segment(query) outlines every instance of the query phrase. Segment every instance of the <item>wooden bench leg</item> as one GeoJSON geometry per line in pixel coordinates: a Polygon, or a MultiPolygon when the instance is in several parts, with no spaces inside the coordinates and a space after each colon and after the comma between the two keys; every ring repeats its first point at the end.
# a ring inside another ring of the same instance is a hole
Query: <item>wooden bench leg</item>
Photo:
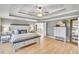
{"type": "Polygon", "coordinates": [[[12,53],[15,54],[16,52],[16,50],[14,46],[13,45],[12,53]]]}
{"type": "Polygon", "coordinates": [[[40,39],[39,37],[37,43],[39,47],[41,47],[40,43],[40,39]]]}
{"type": "Polygon", "coordinates": [[[14,44],[10,42],[10,43],[12,46],[12,53],[15,54],[16,52],[16,50],[14,44]]]}

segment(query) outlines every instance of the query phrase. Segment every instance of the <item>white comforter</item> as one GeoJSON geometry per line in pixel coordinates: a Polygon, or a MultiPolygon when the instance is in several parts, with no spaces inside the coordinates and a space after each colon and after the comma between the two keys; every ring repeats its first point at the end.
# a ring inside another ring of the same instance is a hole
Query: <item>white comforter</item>
{"type": "Polygon", "coordinates": [[[29,39],[33,37],[35,37],[39,36],[37,37],[41,36],[36,33],[25,33],[27,34],[22,34],[12,35],[11,42],[23,40],[25,40],[29,39]]]}

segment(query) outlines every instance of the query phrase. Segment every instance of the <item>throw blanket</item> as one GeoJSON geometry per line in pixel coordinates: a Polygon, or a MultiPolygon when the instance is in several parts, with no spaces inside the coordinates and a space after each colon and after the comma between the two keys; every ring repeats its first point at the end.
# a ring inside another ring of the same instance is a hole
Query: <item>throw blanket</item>
{"type": "Polygon", "coordinates": [[[12,35],[11,42],[17,43],[18,42],[28,40],[39,37],[41,36],[36,33],[27,33],[25,34],[12,35]]]}

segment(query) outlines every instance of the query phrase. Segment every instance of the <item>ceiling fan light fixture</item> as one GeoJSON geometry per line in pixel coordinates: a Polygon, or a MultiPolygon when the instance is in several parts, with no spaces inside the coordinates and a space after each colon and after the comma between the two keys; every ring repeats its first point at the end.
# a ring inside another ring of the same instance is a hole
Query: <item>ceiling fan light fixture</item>
{"type": "Polygon", "coordinates": [[[42,11],[43,13],[43,10],[38,8],[37,7],[36,11],[41,13],[42,11]]]}
{"type": "Polygon", "coordinates": [[[36,15],[40,17],[44,15],[41,14],[36,15]]]}
{"type": "Polygon", "coordinates": [[[39,9],[42,9],[42,7],[39,7],[39,9]]]}

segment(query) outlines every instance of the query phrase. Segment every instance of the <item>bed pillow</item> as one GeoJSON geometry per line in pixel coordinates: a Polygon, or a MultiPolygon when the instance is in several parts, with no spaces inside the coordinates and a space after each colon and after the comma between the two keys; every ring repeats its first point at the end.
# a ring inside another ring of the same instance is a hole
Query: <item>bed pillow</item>
{"type": "Polygon", "coordinates": [[[12,34],[18,34],[18,32],[19,31],[16,30],[12,31],[12,34]]]}
{"type": "Polygon", "coordinates": [[[18,30],[18,34],[23,34],[27,33],[27,30],[18,30]]]}

